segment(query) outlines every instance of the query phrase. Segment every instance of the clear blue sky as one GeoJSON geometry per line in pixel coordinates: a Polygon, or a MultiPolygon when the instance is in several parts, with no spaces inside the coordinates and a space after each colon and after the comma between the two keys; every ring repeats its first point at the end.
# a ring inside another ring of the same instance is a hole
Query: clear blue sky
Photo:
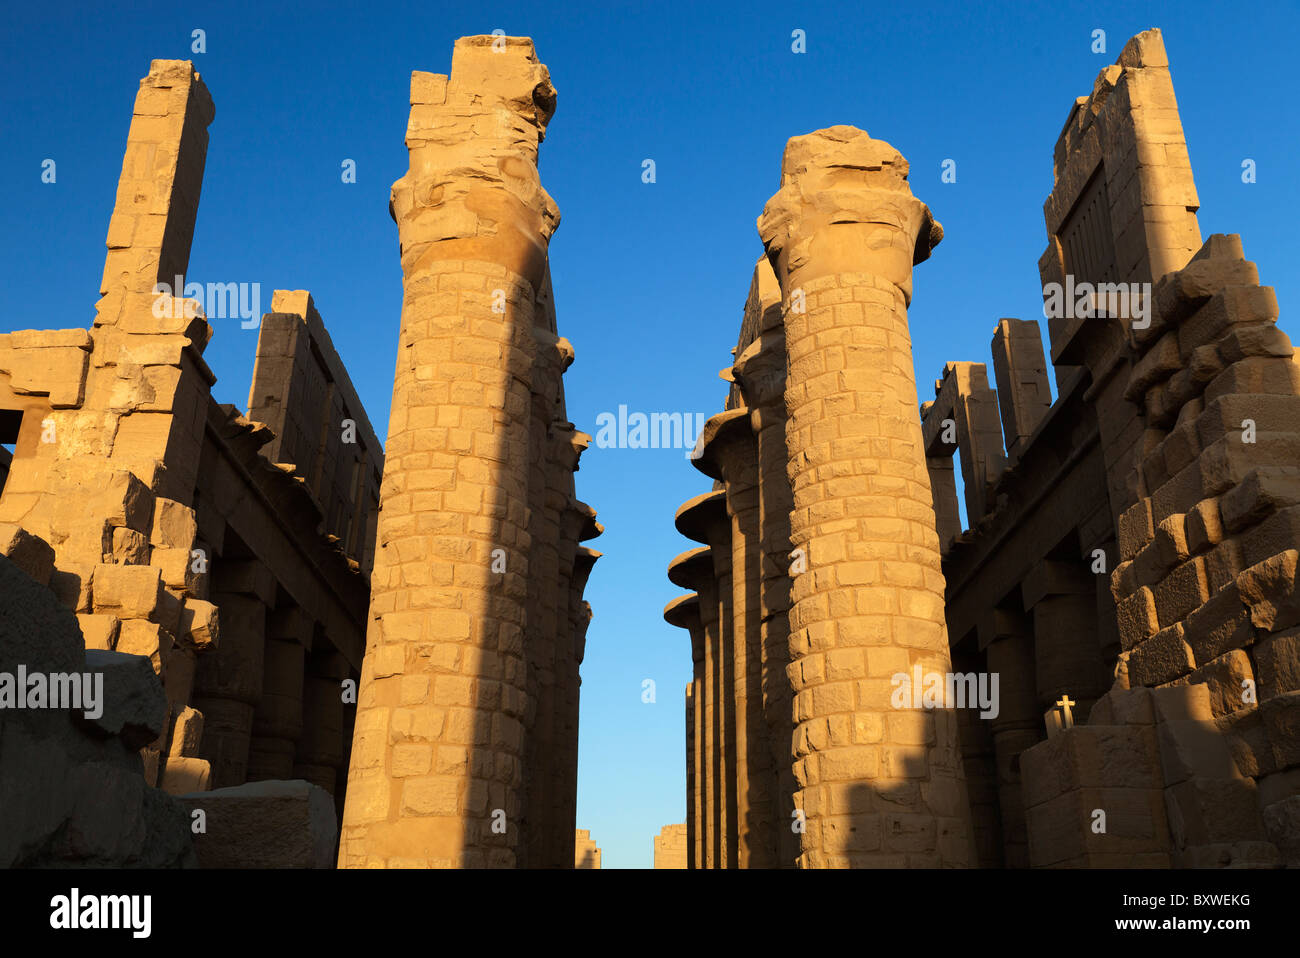
{"type": "MultiPolygon", "coordinates": [[[[1297,124],[1294,43],[1300,29],[1295,4],[1182,2],[1169,4],[786,4],[754,0],[738,4],[421,3],[396,12],[379,3],[324,5],[308,13],[260,3],[6,6],[0,64],[0,179],[6,227],[0,235],[1,330],[89,326],[102,270],[104,242],[137,83],[153,58],[193,58],[217,103],[189,279],[262,283],[264,311],[274,288],[310,289],[379,435],[386,436],[401,298],[396,228],[387,212],[389,187],[408,168],[404,140],[411,70],[447,72],[455,38],[495,30],[533,37],[560,96],[541,156],[542,180],[564,215],[550,250],[560,330],[576,345],[577,361],[565,377],[571,419],[591,434],[602,411],[718,411],[726,394],[716,371],[728,364],[759,243],[754,221],[777,186],[785,139],[833,124],[854,124],[898,147],[911,163],[913,190],[945,225],[946,240],[917,271],[911,321],[922,400],[946,360],[984,361],[999,316],[1036,317],[1042,307],[1036,264],[1045,244],[1042,204],[1052,185],[1052,149],[1068,110],[1135,31],[1163,28],[1200,197],[1202,233],[1239,232],[1265,283],[1276,286],[1285,328],[1296,297],[1297,124]],[[1258,183],[1240,183],[1242,159],[1257,161],[1258,183]],[[40,183],[43,159],[57,161],[57,184],[40,183]],[[357,184],[340,183],[340,163],[356,160],[357,184]],[[189,52],[194,28],[206,30],[207,53],[189,52]],[[946,157],[957,161],[957,183],[939,182],[946,157]],[[807,31],[807,53],[790,52],[794,29],[807,31]],[[1096,28],[1108,33],[1105,55],[1089,50],[1096,28]],[[657,162],[657,183],[640,181],[645,158],[657,162]]],[[[649,866],[656,830],[685,818],[683,690],[692,672],[687,635],[662,622],[661,607],[679,591],[666,580],[665,563],[689,545],[672,528],[675,507],[710,485],[676,450],[593,450],[584,456],[577,486],[607,528],[587,594],[595,610],[583,672],[578,826],[591,829],[609,867],[649,866]],[[640,701],[645,677],[657,681],[657,704],[640,701]]],[[[257,334],[221,320],[207,352],[219,400],[245,407],[257,334]]]]}

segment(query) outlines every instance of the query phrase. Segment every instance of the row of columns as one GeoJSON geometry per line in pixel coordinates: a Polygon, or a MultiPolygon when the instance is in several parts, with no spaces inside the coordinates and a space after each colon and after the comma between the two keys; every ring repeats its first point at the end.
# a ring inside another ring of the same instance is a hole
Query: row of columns
{"type": "Polygon", "coordinates": [[[346,660],[318,631],[316,622],[300,607],[278,603],[278,587],[269,569],[256,560],[221,560],[214,563],[212,600],[221,610],[224,628],[220,644],[198,659],[193,679],[193,707],[203,715],[204,725],[198,756],[209,762],[211,788],[231,787],[250,781],[304,779],[342,797],[349,732],[342,682],[353,674],[346,660]]]}
{"type": "Polygon", "coordinates": [[[677,513],[677,529],[706,548],[683,553],[670,565],[669,579],[695,593],[665,609],[667,621],[686,627],[703,649],[692,682],[693,721],[688,831],[694,821],[692,867],[959,867],[972,864],[971,826],[954,716],[948,709],[900,708],[891,699],[896,674],[950,672],[938,535],[917,403],[907,319],[912,265],[927,257],[943,232],[907,186],[907,164],[893,148],[852,127],[836,127],[790,140],[783,160],[782,185],[757,224],[768,255],[756,269],[735,362],[722,376],[736,385],[725,411],[706,422],[694,464],[716,481],[714,491],[687,502],[677,513]]]}

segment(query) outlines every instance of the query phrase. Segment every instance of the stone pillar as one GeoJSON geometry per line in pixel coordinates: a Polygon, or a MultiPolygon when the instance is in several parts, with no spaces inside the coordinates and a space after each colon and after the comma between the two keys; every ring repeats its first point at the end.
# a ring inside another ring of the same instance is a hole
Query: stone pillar
{"type": "Polygon", "coordinates": [[[688,630],[691,639],[693,678],[688,690],[686,731],[687,737],[687,841],[690,869],[704,868],[703,850],[704,846],[704,771],[703,767],[705,691],[704,658],[705,637],[700,612],[700,597],[695,593],[672,600],[665,609],[664,618],[670,624],[688,630]]]}
{"type": "Polygon", "coordinates": [[[1075,562],[1048,560],[1034,566],[1021,585],[1024,606],[1032,615],[1039,717],[1065,694],[1077,703],[1071,708],[1080,724],[1095,701],[1109,689],[1112,677],[1101,657],[1097,620],[1096,578],[1082,560],[1075,562]]]}
{"type": "Polygon", "coordinates": [[[702,430],[701,453],[693,462],[702,472],[723,483],[730,522],[734,682],[732,692],[735,714],[735,768],[737,855],[736,868],[773,868],[778,862],[771,752],[767,740],[762,705],[761,577],[757,448],[749,408],[730,409],[711,418],[702,430]]]}
{"type": "Polygon", "coordinates": [[[771,754],[778,867],[793,867],[799,855],[799,839],[792,826],[794,805],[792,693],[788,674],[791,543],[789,522],[794,500],[787,475],[786,416],[785,406],[786,356],[780,289],[770,263],[765,256],[756,265],[745,312],[753,315],[758,335],[737,358],[731,372],[750,411],[750,423],[756,439],[759,483],[761,590],[762,703],[768,744],[771,754]]]}
{"type": "MultiPolygon", "coordinates": [[[[711,552],[706,545],[683,553],[670,562],[667,575],[672,583],[697,592],[696,613],[699,659],[696,665],[699,689],[696,701],[696,718],[699,740],[699,766],[697,771],[698,809],[699,819],[697,829],[699,868],[716,868],[719,854],[718,824],[719,748],[717,694],[719,603],[711,552]]],[[[696,653],[696,633],[692,632],[692,654],[696,653]]],[[[666,619],[672,608],[672,604],[665,612],[666,619]]]]}
{"type": "Polygon", "coordinates": [[[348,664],[342,655],[331,648],[313,650],[308,659],[303,684],[303,731],[298,740],[292,777],[304,779],[325,789],[335,795],[337,811],[342,812],[342,794],[335,794],[340,769],[346,771],[343,761],[345,752],[345,709],[342,699],[342,682],[349,677],[348,664]]]}
{"type": "Polygon", "coordinates": [[[530,550],[528,492],[535,304],[545,276],[547,245],[560,216],[537,176],[537,151],[554,108],[555,93],[527,38],[479,36],[456,41],[450,77],[417,72],[411,76],[410,171],[394,184],[390,206],[400,234],[404,296],[367,639],[340,852],[340,866],[515,867],[520,857],[527,662],[524,643],[530,550]]]}
{"type": "Polygon", "coordinates": [[[204,728],[198,756],[211,764],[211,789],[240,785],[249,780],[254,714],[263,694],[266,647],[267,603],[274,594],[274,582],[267,569],[254,560],[243,561],[216,559],[213,564],[213,602],[220,608],[223,629],[218,647],[199,657],[194,683],[193,707],[204,714],[204,728]]]}
{"type": "Polygon", "coordinates": [[[997,769],[1003,864],[1009,868],[1029,868],[1028,839],[1020,767],[1020,754],[1044,738],[1043,710],[1039,708],[1036,686],[1032,627],[1025,616],[995,609],[980,623],[980,644],[985,647],[988,671],[999,676],[999,713],[990,721],[997,769]]]}
{"type": "MultiPolygon", "coordinates": [[[[602,553],[584,546],[578,546],[573,565],[572,585],[569,589],[569,625],[572,641],[568,643],[568,671],[563,687],[569,691],[564,703],[563,739],[565,743],[564,752],[563,810],[560,816],[561,824],[573,823],[577,818],[577,722],[581,704],[582,679],[578,672],[586,653],[586,632],[591,624],[591,604],[582,597],[593,568],[602,553]]],[[[595,513],[591,511],[591,519],[580,535],[582,539],[594,538],[600,535],[604,527],[595,520],[595,513]]]]}
{"type": "Polygon", "coordinates": [[[314,624],[299,608],[290,607],[268,615],[262,693],[254,714],[248,773],[248,781],[293,779],[296,745],[303,730],[304,679],[306,654],[311,644],[314,624]]]}
{"type": "Polygon", "coordinates": [[[1007,455],[1013,460],[1018,458],[1023,447],[1045,416],[1052,403],[1046,363],[1038,321],[1005,318],[1000,320],[993,336],[991,346],[998,399],[1007,455]]]}
{"type": "Polygon", "coordinates": [[[939,536],[942,551],[946,551],[954,540],[960,536],[963,530],[957,499],[954,462],[951,454],[944,456],[926,456],[927,471],[932,489],[932,502],[936,516],[936,530],[939,536]]]}
{"type": "MultiPolygon", "coordinates": [[[[562,515],[558,553],[556,668],[559,695],[557,721],[557,759],[552,769],[555,777],[554,796],[557,803],[557,830],[552,851],[555,856],[553,868],[570,868],[567,834],[573,830],[576,820],[576,792],[579,688],[577,637],[581,590],[574,594],[573,577],[577,564],[579,542],[599,535],[602,530],[591,507],[569,495],[562,515]]],[[[572,455],[573,469],[577,467],[577,458],[591,438],[573,430],[571,424],[556,425],[555,443],[566,442],[572,455]]]]}
{"type": "Polygon", "coordinates": [[[782,188],[766,207],[758,227],[786,300],[788,474],[794,491],[791,543],[806,554],[807,568],[794,576],[790,672],[795,694],[797,803],[805,815],[801,866],[966,866],[972,859],[971,833],[954,718],[947,710],[893,709],[891,677],[918,665],[928,672],[950,672],[939,548],[920,425],[906,313],[911,293],[911,267],[927,257],[943,231],[907,187],[907,163],[894,148],[854,128],[841,126],[790,139],[783,159],[782,188]]]}
{"type": "Polygon", "coordinates": [[[686,538],[709,545],[708,556],[712,560],[714,596],[705,596],[709,588],[702,583],[698,589],[703,603],[707,597],[716,599],[717,624],[713,634],[709,636],[713,667],[707,693],[713,705],[713,787],[714,868],[736,868],[738,850],[736,769],[735,654],[732,571],[731,524],[726,511],[725,492],[719,489],[687,501],[677,512],[676,527],[686,538]]]}
{"type": "Polygon", "coordinates": [[[567,841],[562,849],[556,839],[567,834],[556,827],[564,762],[559,741],[562,721],[560,703],[565,695],[559,670],[564,667],[558,647],[561,521],[572,491],[572,464],[566,469],[555,455],[567,453],[568,442],[561,451],[551,433],[562,374],[574,357],[572,347],[549,328],[549,283],[545,283],[534,315],[535,360],[532,373],[529,494],[530,498],[528,603],[529,615],[525,639],[528,667],[529,715],[524,719],[528,732],[522,778],[525,793],[526,853],[520,864],[527,867],[558,867],[561,850],[567,866],[567,841]]]}

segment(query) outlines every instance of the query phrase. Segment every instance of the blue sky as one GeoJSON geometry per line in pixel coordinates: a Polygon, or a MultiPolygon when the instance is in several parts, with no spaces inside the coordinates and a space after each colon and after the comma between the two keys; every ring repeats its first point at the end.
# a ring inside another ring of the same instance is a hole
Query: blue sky
{"type": "MultiPolygon", "coordinates": [[[[310,289],[379,435],[386,436],[401,298],[396,229],[387,212],[389,187],[408,168],[404,138],[410,70],[447,72],[455,38],[495,30],[533,37],[560,97],[541,155],[541,178],[564,215],[550,250],[560,332],[574,343],[578,360],[565,376],[570,418],[593,435],[597,414],[616,410],[716,412],[726,396],[716,371],[729,363],[759,242],[754,222],[776,187],[786,138],[833,124],[854,124],[892,143],[911,161],[913,190],[945,225],[946,239],[916,273],[911,323],[922,400],[946,360],[985,361],[998,317],[1035,318],[1042,308],[1036,262],[1046,243],[1041,206],[1052,185],[1051,152],[1068,110],[1134,32],[1158,25],[1164,32],[1201,203],[1201,233],[1237,232],[1281,304],[1284,328],[1297,294],[1289,269],[1300,256],[1291,218],[1297,208],[1294,43],[1300,19],[1294,4],[1185,2],[1169,4],[786,4],[620,4],[452,3],[319,5],[311,12],[262,3],[7,6],[0,69],[0,186],[6,227],[0,235],[1,330],[90,326],[104,259],[104,242],[137,84],[153,58],[194,59],[216,103],[189,280],[261,283],[265,311],[273,288],[310,289]],[[939,182],[944,159],[957,161],[957,183],[939,182]],[[1258,182],[1240,182],[1244,158],[1257,161],[1258,182]],[[189,52],[195,28],[206,30],[207,53],[189,52]],[[1107,31],[1106,54],[1090,52],[1094,29],[1107,31]],[[57,161],[57,183],[40,182],[45,158],[57,161]],[[357,183],[341,183],[343,160],[356,160],[357,183]],[[790,51],[794,29],[806,31],[807,53],[790,51]],[[646,158],[656,161],[656,183],[640,179],[646,158]]],[[[683,694],[691,669],[688,638],[662,621],[662,605],[679,591],[666,580],[665,563],[690,545],[672,529],[675,508],[710,485],[676,450],[593,450],[584,455],[577,485],[608,531],[592,544],[604,553],[586,592],[595,610],[583,670],[578,827],[590,828],[608,867],[647,867],[656,830],[685,816],[683,694]],[[641,702],[646,677],[657,682],[657,703],[641,702]]],[[[257,333],[226,319],[207,350],[219,400],[246,407],[257,333]]]]}

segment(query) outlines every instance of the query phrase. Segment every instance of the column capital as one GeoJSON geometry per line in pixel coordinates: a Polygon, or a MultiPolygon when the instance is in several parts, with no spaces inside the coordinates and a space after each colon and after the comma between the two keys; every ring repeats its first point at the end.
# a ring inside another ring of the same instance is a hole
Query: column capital
{"type": "Polygon", "coordinates": [[[546,67],[538,61],[531,39],[474,35],[459,39],[455,45],[450,76],[413,71],[411,83],[411,109],[406,138],[411,168],[391,188],[390,211],[399,228],[403,269],[408,275],[417,264],[440,260],[492,262],[506,267],[540,290],[545,280],[547,245],[561,219],[557,205],[541,185],[536,156],[557,99],[546,67]]]}
{"type": "Polygon", "coordinates": [[[696,468],[706,475],[716,480],[731,482],[740,477],[733,475],[737,469],[744,469],[747,463],[752,470],[755,464],[756,450],[754,436],[750,421],[750,411],[746,406],[720,412],[707,420],[701,433],[699,448],[701,454],[692,460],[696,468]]]}
{"type": "Polygon", "coordinates": [[[778,328],[763,332],[739,354],[732,369],[732,373],[751,411],[751,425],[756,433],[774,419],[784,424],[784,395],[786,375],[786,359],[784,331],[778,328]],[[780,417],[773,417],[772,413],[780,405],[780,417]]]}
{"type": "Polygon", "coordinates": [[[849,126],[836,126],[789,139],[783,158],[781,188],[768,203],[758,221],[759,232],[784,293],[825,275],[848,273],[874,274],[894,284],[910,304],[912,266],[925,260],[944,233],[926,205],[912,195],[908,182],[908,163],[889,143],[871,138],[865,131],[849,126]]]}
{"type": "Polygon", "coordinates": [[[675,517],[675,527],[684,536],[693,541],[706,544],[712,544],[710,530],[721,527],[729,527],[724,490],[718,489],[694,497],[683,504],[678,510],[675,517]]]}

